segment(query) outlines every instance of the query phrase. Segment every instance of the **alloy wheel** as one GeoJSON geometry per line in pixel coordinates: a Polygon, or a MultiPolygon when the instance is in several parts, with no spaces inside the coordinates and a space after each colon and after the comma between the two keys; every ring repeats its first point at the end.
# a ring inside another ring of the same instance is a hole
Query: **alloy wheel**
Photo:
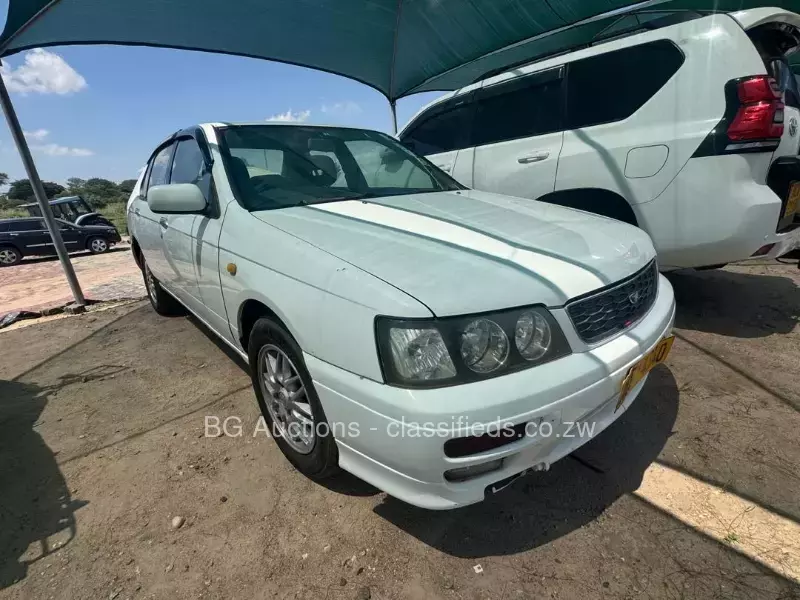
{"type": "Polygon", "coordinates": [[[145,265],[145,277],[148,294],[153,302],[157,302],[157,291],[155,278],[147,265],[145,265]]]}
{"type": "Polygon", "coordinates": [[[299,454],[308,454],[313,450],[316,438],[314,418],[305,385],[295,365],[283,350],[272,344],[267,344],[259,350],[258,363],[258,378],[264,399],[275,428],[275,433],[281,437],[299,454]]]}
{"type": "Polygon", "coordinates": [[[100,238],[96,238],[91,241],[90,247],[93,252],[100,253],[104,252],[108,249],[108,245],[105,239],[100,238]]]}
{"type": "Polygon", "coordinates": [[[0,263],[8,265],[14,264],[17,260],[17,255],[15,251],[10,249],[0,249],[0,263]]]}

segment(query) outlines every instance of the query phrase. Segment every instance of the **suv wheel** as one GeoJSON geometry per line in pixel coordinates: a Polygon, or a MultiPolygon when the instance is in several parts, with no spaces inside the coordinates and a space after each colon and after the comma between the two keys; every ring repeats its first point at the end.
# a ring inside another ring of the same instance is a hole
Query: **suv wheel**
{"type": "Polygon", "coordinates": [[[87,249],[93,254],[100,254],[104,253],[108,251],[110,247],[107,238],[96,236],[98,237],[92,237],[87,240],[87,249]]]}
{"type": "Polygon", "coordinates": [[[260,408],[272,436],[287,459],[300,471],[310,478],[318,480],[331,476],[339,472],[337,447],[309,373],[302,358],[302,351],[290,334],[282,327],[268,318],[261,318],[255,323],[250,338],[248,350],[253,384],[260,408]]]}
{"type": "Polygon", "coordinates": [[[14,265],[20,262],[22,258],[21,253],[15,248],[11,246],[2,246],[0,249],[0,267],[14,265]]]}
{"type": "Polygon", "coordinates": [[[163,316],[173,316],[185,314],[185,310],[181,304],[173,297],[164,290],[159,282],[153,275],[145,261],[143,261],[142,269],[144,280],[151,305],[157,313],[163,316]]]}

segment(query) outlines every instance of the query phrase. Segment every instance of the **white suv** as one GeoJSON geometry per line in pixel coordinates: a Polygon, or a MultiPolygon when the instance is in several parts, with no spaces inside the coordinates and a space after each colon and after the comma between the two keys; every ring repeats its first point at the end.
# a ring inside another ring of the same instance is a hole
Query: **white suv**
{"type": "Polygon", "coordinates": [[[470,187],[582,209],[638,225],[649,233],[658,252],[661,269],[713,266],[757,256],[775,257],[790,251],[800,241],[800,219],[796,214],[800,197],[800,162],[798,158],[800,92],[786,58],[800,44],[800,15],[775,8],[761,8],[729,14],[703,15],[694,11],[637,13],[622,18],[599,35],[595,45],[488,76],[423,108],[398,134],[403,143],[470,187]]]}
{"type": "Polygon", "coordinates": [[[407,502],[432,508],[449,508],[482,500],[486,491],[496,491],[527,470],[543,470],[599,433],[628,408],[642,388],[647,372],[669,353],[675,304],[671,286],[657,271],[654,248],[645,232],[629,225],[578,211],[466,189],[383,133],[358,129],[261,123],[250,125],[207,124],[178,132],[158,146],[130,199],[128,217],[133,253],[142,270],[154,309],[165,315],[187,308],[249,362],[257,400],[280,448],[296,467],[311,477],[322,478],[341,467],[407,502]]]}

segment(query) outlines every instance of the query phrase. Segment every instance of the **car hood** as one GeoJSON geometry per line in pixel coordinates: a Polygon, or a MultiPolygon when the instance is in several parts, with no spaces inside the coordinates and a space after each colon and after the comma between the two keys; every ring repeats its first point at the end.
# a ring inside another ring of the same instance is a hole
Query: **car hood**
{"type": "Polygon", "coordinates": [[[252,213],[257,218],[334,255],[408,293],[428,307],[437,317],[535,304],[562,306],[570,299],[618,281],[641,269],[656,256],[648,235],[636,227],[588,213],[544,203],[471,190],[458,191],[394,196],[377,199],[343,201],[252,213]]]}

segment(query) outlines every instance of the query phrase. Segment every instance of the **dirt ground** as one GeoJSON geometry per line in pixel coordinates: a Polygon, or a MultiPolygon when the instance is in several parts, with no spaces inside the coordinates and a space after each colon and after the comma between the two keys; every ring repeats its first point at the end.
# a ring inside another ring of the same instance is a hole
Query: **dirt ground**
{"type": "Polygon", "coordinates": [[[160,318],[143,302],[0,332],[0,599],[279,598],[337,599],[660,598],[800,599],[800,381],[800,273],[795,266],[771,262],[715,271],[671,275],[679,300],[676,344],[667,363],[653,371],[641,395],[617,423],[547,472],[528,476],[480,505],[437,514],[408,506],[347,475],[321,486],[295,472],[268,437],[251,437],[259,413],[244,366],[223,350],[192,318],[160,318]],[[204,416],[241,416],[244,433],[241,437],[204,437],[204,416]],[[176,515],[186,520],[180,528],[171,527],[176,515]]]}
{"type": "MultiPolygon", "coordinates": [[[[23,310],[36,311],[46,308],[63,305],[72,301],[72,296],[57,257],[32,257],[24,259],[19,265],[0,269],[0,318],[6,313],[23,310]]],[[[144,297],[146,293],[140,271],[131,256],[129,244],[124,243],[118,245],[102,256],[88,253],[71,254],[71,260],[86,297],[93,300],[104,301],[144,297]]]]}

